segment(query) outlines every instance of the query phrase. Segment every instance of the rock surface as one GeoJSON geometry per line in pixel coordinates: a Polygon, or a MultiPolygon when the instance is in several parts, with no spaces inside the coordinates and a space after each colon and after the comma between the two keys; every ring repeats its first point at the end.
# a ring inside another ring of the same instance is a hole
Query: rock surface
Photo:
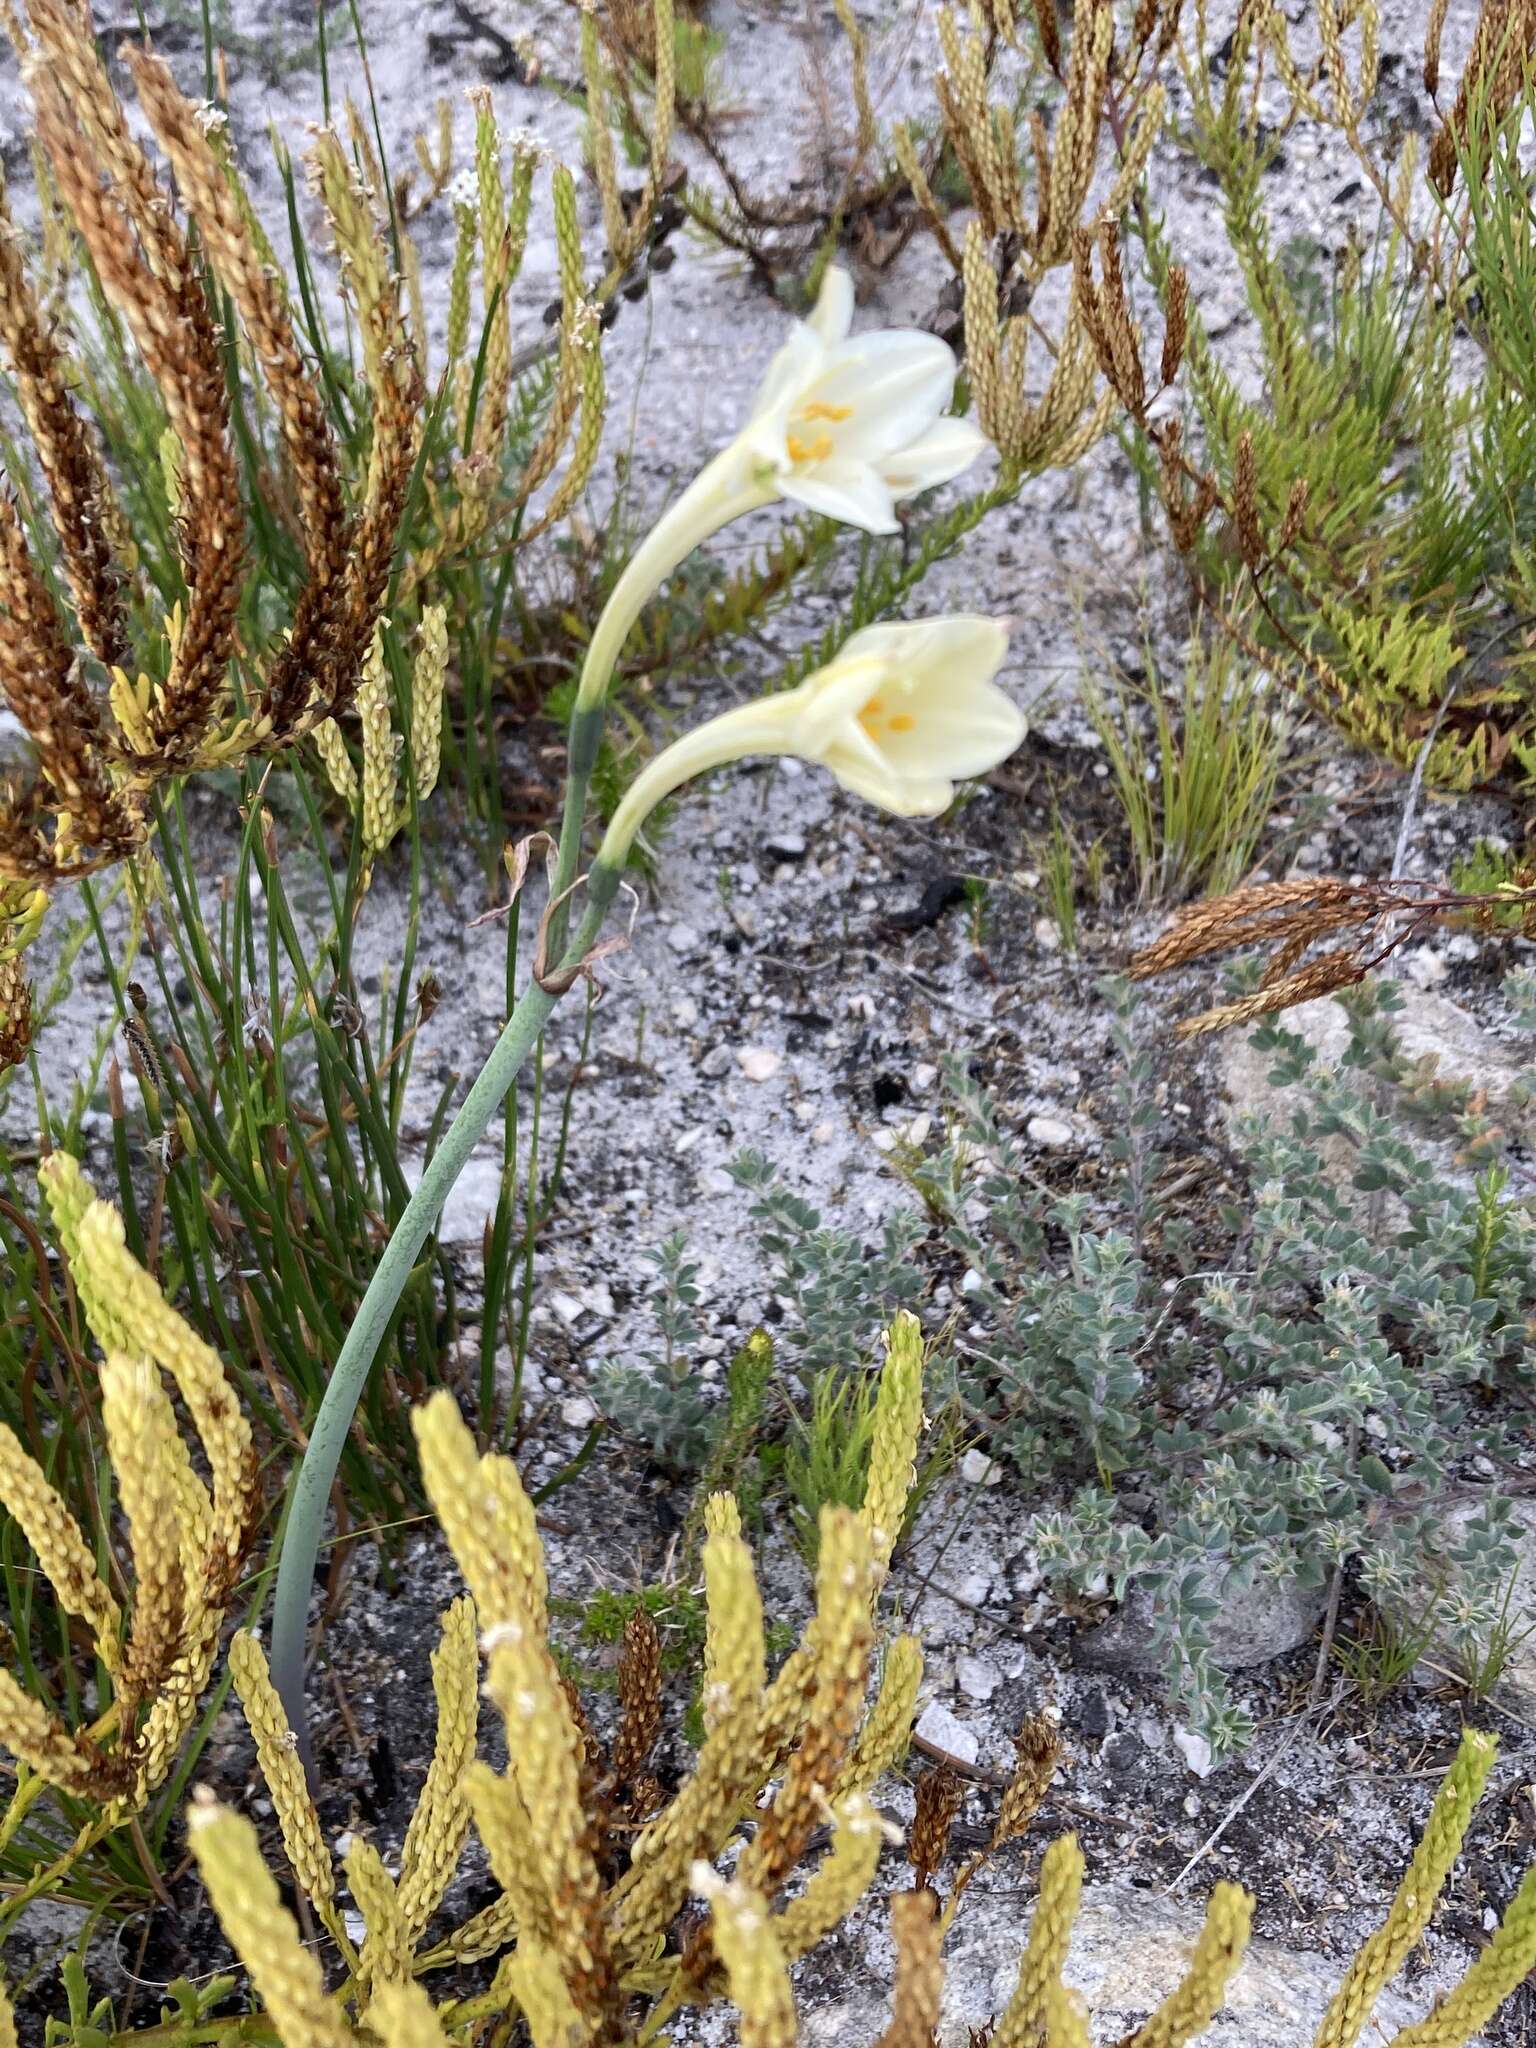
{"type": "MultiPolygon", "coordinates": [[[[1399,984],[1404,1007],[1393,1015],[1394,1028],[1409,1060],[1433,1059],[1444,1079],[1473,1078],[1495,1107],[1509,1104],[1517,1083],[1529,1078],[1529,1068],[1516,1049],[1492,1037],[1465,1008],[1435,991],[1406,982],[1399,984]]],[[[1273,1056],[1252,1046],[1246,1032],[1230,1032],[1222,1043],[1222,1078],[1229,1096],[1232,1121],[1247,1111],[1262,1110],[1281,1120],[1304,1100],[1304,1089],[1276,1086],[1269,1077],[1273,1056]]],[[[1327,997],[1287,1011],[1284,1024],[1304,1038],[1324,1062],[1336,1065],[1350,1043],[1344,1007],[1327,997]]]]}
{"type": "MultiPolygon", "coordinates": [[[[1095,2042],[1112,2042],[1140,2024],[1179,1981],[1202,1922],[1202,1906],[1121,1885],[1087,1887],[1073,1938],[1066,1980],[1088,2000],[1095,2042]]],[[[1313,1952],[1258,1938],[1251,1945],[1220,2014],[1200,2039],[1203,2048],[1295,2048],[1312,2038],[1343,1973],[1338,1962],[1313,1952]]],[[[971,2031],[1006,2006],[1029,1927],[1013,1892],[970,1896],[946,1948],[946,1990],[938,2040],[941,2048],[970,2048],[971,2031]]],[[[802,2048],[840,2048],[879,2037],[883,1997],[871,1994],[837,1999],[816,2009],[802,2008],[802,2048]]],[[[1422,2015],[1443,1983],[1419,1988],[1411,1999],[1389,1990],[1380,2000],[1369,2039],[1384,2038],[1422,2015]]],[[[878,1976],[873,1956],[869,1976],[878,1976]]]]}
{"type": "MultiPolygon", "coordinates": [[[[1230,1594],[1210,1624],[1214,1661],[1225,1672],[1257,1667],[1298,1647],[1310,1639],[1321,1616],[1325,1594],[1316,1588],[1261,1584],[1230,1594]]],[[[1085,1669],[1115,1672],[1157,1672],[1165,1668],[1165,1649],[1156,1640],[1154,1606],[1150,1596],[1133,1594],[1115,1615],[1086,1634],[1075,1647],[1075,1661],[1085,1669]]]]}

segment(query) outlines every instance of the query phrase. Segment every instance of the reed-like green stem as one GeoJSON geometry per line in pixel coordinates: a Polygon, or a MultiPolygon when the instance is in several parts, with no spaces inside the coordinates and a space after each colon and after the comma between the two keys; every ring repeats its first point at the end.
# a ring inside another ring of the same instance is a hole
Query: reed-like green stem
{"type": "MultiPolygon", "coordinates": [[[[375,1358],[387,1334],[417,1259],[461,1170],[535,1047],[559,996],[536,980],[531,980],[458,1113],[426,1167],[382,1255],[334,1364],[296,1480],[277,1576],[273,1615],[272,1674],[308,1769],[312,1753],[305,1709],[305,1636],[310,1593],[330,1495],[350,1427],[375,1358]]],[[[574,967],[592,948],[619,884],[619,870],[598,864],[588,879],[585,913],[551,980],[574,967]]]]}

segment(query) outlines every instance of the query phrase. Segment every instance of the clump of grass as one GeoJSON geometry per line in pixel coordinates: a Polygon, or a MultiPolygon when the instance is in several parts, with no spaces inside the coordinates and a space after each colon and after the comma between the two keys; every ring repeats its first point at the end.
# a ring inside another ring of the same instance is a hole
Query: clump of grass
{"type": "Polygon", "coordinates": [[[1139,898],[1145,902],[1170,902],[1234,889],[1252,867],[1275,804],[1286,744],[1286,724],[1277,717],[1264,674],[1224,638],[1206,641],[1197,631],[1190,640],[1181,678],[1170,689],[1149,656],[1145,679],[1114,675],[1107,685],[1085,681],[1084,705],[1109,762],[1111,784],[1125,817],[1139,898]]]}

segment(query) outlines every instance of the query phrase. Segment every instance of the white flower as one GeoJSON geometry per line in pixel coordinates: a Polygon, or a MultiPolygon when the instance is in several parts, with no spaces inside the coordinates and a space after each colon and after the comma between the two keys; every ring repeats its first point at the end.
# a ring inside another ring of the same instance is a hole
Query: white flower
{"type": "Polygon", "coordinates": [[[684,782],[732,760],[755,754],[794,755],[827,768],[844,787],[896,816],[932,817],[949,807],[957,781],[982,774],[1011,755],[1027,731],[1024,716],[994,680],[1006,652],[1006,627],[984,616],[958,615],[911,623],[874,626],[852,637],[838,657],[790,693],[755,700],[710,720],[663,751],[636,777],[613,816],[598,859],[611,866],[621,866],[635,835],[656,804],[684,782]]]}
{"type": "Polygon", "coordinates": [[[884,330],[852,336],[853,290],[847,272],[829,267],[813,314],[795,330],[769,369],[740,442],[777,494],[876,534],[897,530],[894,502],[952,479],[966,469],[986,444],[980,429],[964,419],[942,417],[953,396],[957,365],[948,346],[932,334],[914,330],[884,330]]]}
{"type": "Polygon", "coordinates": [[[825,766],[844,787],[890,813],[909,816],[939,816],[953,800],[955,782],[984,773],[1014,753],[1027,731],[1023,714],[993,680],[1006,653],[1007,629],[996,620],[972,614],[901,624],[877,625],[852,636],[835,661],[774,703],[790,728],[793,743],[784,749],[825,766]]]}
{"type": "Polygon", "coordinates": [[[876,331],[850,336],[854,291],[846,272],[830,268],[810,320],[798,324],[770,367],[747,424],[676,499],[627,563],[594,630],[582,669],[577,705],[584,709],[600,704],[624,641],[647,600],[698,545],[738,517],[782,497],[875,534],[896,531],[895,502],[959,476],[986,444],[985,435],[964,419],[941,417],[953,394],[956,370],[953,354],[936,336],[914,330],[876,331]]]}

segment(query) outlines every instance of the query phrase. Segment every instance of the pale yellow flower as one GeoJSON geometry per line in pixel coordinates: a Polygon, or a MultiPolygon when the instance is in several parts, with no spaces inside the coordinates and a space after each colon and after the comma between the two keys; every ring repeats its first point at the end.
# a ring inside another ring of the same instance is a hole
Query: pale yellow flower
{"type": "Polygon", "coordinates": [[[628,562],[594,631],[583,668],[578,700],[585,706],[599,701],[627,634],[648,599],[695,548],[737,517],[783,498],[875,534],[897,531],[896,503],[959,476],[986,444],[985,436],[967,420],[943,416],[955,392],[956,362],[946,343],[920,330],[876,330],[852,336],[853,287],[845,271],[829,267],[813,314],[797,326],[770,366],[743,431],[712,459],[656,524],[628,562]]]}
{"type": "Polygon", "coordinates": [[[837,658],[791,692],[754,700],[708,721],[660,753],[636,778],[614,814],[599,858],[619,866],[637,830],[659,801],[682,783],[729,761],[755,754],[793,755],[827,768],[844,787],[891,814],[936,817],[952,803],[956,782],[985,773],[1008,757],[1025,737],[1025,717],[994,679],[1006,653],[1006,627],[983,616],[958,615],[868,628],[851,638],[837,658]]]}

